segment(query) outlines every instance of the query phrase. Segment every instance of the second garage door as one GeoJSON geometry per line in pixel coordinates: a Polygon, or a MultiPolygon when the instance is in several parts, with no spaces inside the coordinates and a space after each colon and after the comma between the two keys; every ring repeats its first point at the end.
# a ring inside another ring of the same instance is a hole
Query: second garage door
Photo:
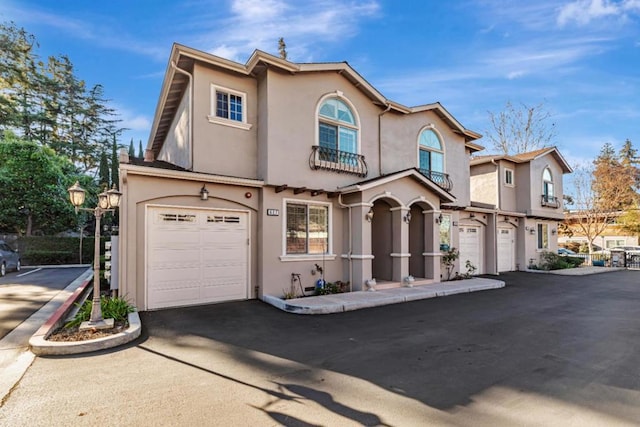
{"type": "Polygon", "coordinates": [[[481,227],[477,226],[461,226],[459,229],[460,249],[459,250],[460,254],[459,258],[460,262],[460,274],[466,273],[466,269],[465,265],[467,260],[474,266],[477,268],[474,274],[483,274],[481,246],[481,227]]]}
{"type": "Polygon", "coordinates": [[[147,215],[147,308],[152,309],[244,299],[248,298],[248,268],[249,240],[248,213],[222,210],[202,210],[162,207],[149,207],[147,215]]]}

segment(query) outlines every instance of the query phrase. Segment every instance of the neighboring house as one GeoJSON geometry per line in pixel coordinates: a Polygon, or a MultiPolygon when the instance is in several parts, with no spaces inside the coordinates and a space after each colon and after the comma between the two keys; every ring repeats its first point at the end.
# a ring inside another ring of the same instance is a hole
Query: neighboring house
{"type": "MultiPolygon", "coordinates": [[[[564,225],[560,232],[558,240],[559,245],[567,247],[571,246],[574,250],[581,246],[586,247],[588,240],[579,224],[580,222],[599,221],[599,226],[591,226],[595,229],[602,229],[604,218],[584,214],[578,211],[571,212],[565,212],[564,225]]],[[[630,235],[618,223],[618,218],[624,214],[623,210],[615,213],[607,213],[607,223],[604,227],[602,232],[594,239],[593,244],[604,249],[610,249],[615,247],[630,246],[638,246],[638,237],[630,235]]]]}
{"type": "MultiPolygon", "coordinates": [[[[487,262],[491,263],[495,252],[497,272],[523,269],[539,262],[539,254],[544,251],[557,252],[557,239],[559,224],[564,219],[562,203],[563,197],[563,174],[573,171],[555,146],[530,152],[513,155],[498,155],[478,156],[471,159],[471,207],[484,205],[490,207],[489,212],[495,212],[494,223],[490,227],[495,229],[496,240],[495,245],[490,241],[485,244],[487,262]],[[497,249],[491,254],[492,247],[497,249]]],[[[477,212],[474,220],[479,223],[477,212]]],[[[461,258],[465,258],[466,254],[461,254],[461,258]]]]}
{"type": "MultiPolygon", "coordinates": [[[[402,286],[412,275],[417,285],[442,281],[441,252],[451,247],[462,247],[476,268],[475,274],[497,272],[495,245],[499,214],[495,207],[471,207],[469,158],[483,147],[474,142],[482,136],[465,128],[439,103],[409,108],[387,99],[346,63],[293,63],[257,50],[244,65],[180,45],[173,45],[144,160],[121,156],[120,175],[121,186],[119,275],[120,291],[141,310],[282,295],[291,290],[312,289],[318,279],[349,282],[349,290],[364,290],[374,277],[379,286],[402,286]]],[[[516,230],[538,225],[537,219],[557,210],[540,205],[538,189],[534,201],[524,178],[516,177],[531,200],[525,209],[508,217],[516,230]]],[[[548,155],[559,196],[564,163],[558,163],[558,156],[548,155]]],[[[463,258],[455,265],[455,272],[465,273],[463,258]]],[[[543,220],[547,232],[556,221],[543,220]]],[[[526,163],[537,168],[538,160],[526,163]]]]}

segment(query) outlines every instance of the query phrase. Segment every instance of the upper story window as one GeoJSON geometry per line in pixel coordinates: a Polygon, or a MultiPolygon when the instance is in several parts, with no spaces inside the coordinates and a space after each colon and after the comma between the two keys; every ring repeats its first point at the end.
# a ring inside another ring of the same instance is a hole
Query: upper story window
{"type": "Polygon", "coordinates": [[[544,169],[542,179],[543,177],[543,194],[546,198],[550,199],[554,197],[554,186],[551,172],[549,168],[548,167],[544,169]]]}
{"type": "Polygon", "coordinates": [[[514,171],[511,169],[504,169],[504,183],[508,186],[513,186],[514,184],[514,171]]]}
{"type": "Polygon", "coordinates": [[[330,98],[323,101],[319,108],[318,117],[318,145],[326,150],[325,155],[335,157],[332,159],[325,159],[336,162],[351,162],[354,157],[346,156],[341,157],[336,151],[357,154],[358,150],[358,126],[354,115],[350,107],[344,102],[337,98],[330,98]]]}
{"type": "Polygon", "coordinates": [[[432,129],[425,129],[420,133],[419,140],[419,168],[422,170],[431,172],[444,173],[444,152],[442,144],[437,134],[432,129]]]}
{"type": "Polygon", "coordinates": [[[247,124],[246,109],[246,93],[215,85],[211,85],[211,113],[208,117],[210,122],[220,124],[241,128],[247,130],[251,128],[251,125],[247,124]]]}

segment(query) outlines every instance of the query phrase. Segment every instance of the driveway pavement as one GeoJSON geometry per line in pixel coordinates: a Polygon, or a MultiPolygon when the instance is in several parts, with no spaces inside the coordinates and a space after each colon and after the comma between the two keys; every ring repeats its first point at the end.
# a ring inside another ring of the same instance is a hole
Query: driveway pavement
{"type": "Polygon", "coordinates": [[[580,277],[519,273],[500,275],[507,285],[503,289],[431,299],[322,316],[302,316],[283,312],[259,301],[251,301],[142,313],[143,337],[123,348],[85,356],[37,358],[0,409],[0,425],[24,426],[55,425],[243,425],[332,426],[367,425],[406,426],[445,425],[564,425],[638,425],[640,410],[640,271],[622,271],[580,277]]]}

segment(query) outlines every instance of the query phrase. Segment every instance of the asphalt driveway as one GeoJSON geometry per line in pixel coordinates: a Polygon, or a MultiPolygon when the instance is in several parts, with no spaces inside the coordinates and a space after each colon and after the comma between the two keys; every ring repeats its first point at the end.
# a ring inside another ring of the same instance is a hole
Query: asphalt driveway
{"type": "Polygon", "coordinates": [[[507,288],[329,315],[304,316],[286,313],[258,301],[223,304],[142,313],[143,337],[123,349],[81,357],[38,358],[0,409],[0,425],[74,425],[121,424],[148,425],[396,425],[638,425],[640,410],[640,271],[624,271],[577,277],[512,272],[499,277],[507,283],[507,288]]]}

